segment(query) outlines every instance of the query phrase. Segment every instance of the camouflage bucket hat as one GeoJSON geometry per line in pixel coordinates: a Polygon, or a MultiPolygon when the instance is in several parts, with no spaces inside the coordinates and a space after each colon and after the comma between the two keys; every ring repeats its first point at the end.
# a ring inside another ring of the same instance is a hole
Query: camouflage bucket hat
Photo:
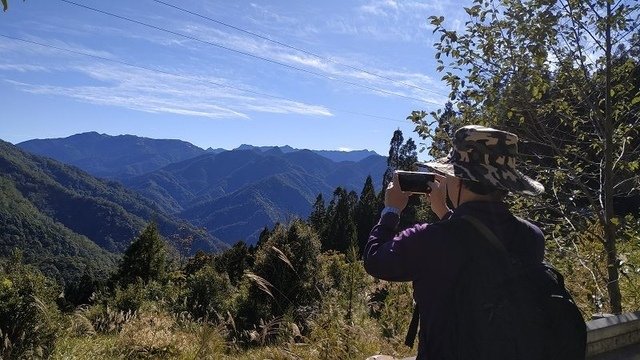
{"type": "Polygon", "coordinates": [[[419,163],[419,167],[425,167],[442,174],[492,185],[498,188],[528,195],[538,195],[545,191],[543,185],[519,172],[516,168],[516,163],[518,136],[508,132],[476,125],[468,125],[457,130],[454,135],[453,148],[448,156],[437,160],[433,162],[419,163]]]}

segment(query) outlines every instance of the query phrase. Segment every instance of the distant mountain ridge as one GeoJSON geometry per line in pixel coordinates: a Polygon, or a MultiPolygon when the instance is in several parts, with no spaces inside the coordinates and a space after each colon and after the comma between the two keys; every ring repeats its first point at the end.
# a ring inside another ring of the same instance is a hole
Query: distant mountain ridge
{"type": "MultiPolygon", "coordinates": [[[[161,168],[169,164],[192,158],[209,153],[217,154],[228,150],[220,148],[209,148],[205,150],[185,141],[170,139],[155,139],[130,135],[120,135],[114,136],[92,132],[88,132],[70,136],[65,138],[41,139],[34,139],[15,144],[20,148],[34,154],[50,157],[64,163],[76,166],[95,176],[110,179],[121,179],[141,175],[161,168]]],[[[344,161],[359,161],[376,153],[368,150],[350,151],[318,150],[311,150],[320,155],[337,162],[344,161]]],[[[267,152],[276,148],[285,153],[299,151],[287,145],[281,147],[275,146],[255,146],[244,144],[233,150],[251,150],[261,152],[267,152]]]]}
{"type": "Polygon", "coordinates": [[[322,150],[301,150],[286,146],[254,146],[244,144],[233,150],[211,149],[204,150],[181,140],[158,140],[127,135],[111,136],[93,132],[75,135],[64,139],[32,140],[18,144],[22,149],[57,159],[78,167],[96,176],[115,179],[148,199],[147,203],[163,213],[172,214],[206,230],[212,238],[220,239],[230,244],[242,239],[252,244],[262,228],[296,217],[307,218],[317,194],[323,194],[328,203],[335,188],[339,186],[351,191],[360,192],[367,176],[371,176],[375,187],[380,188],[383,173],[386,169],[386,158],[367,150],[349,152],[322,150]]]}
{"type": "Polygon", "coordinates": [[[89,132],[70,136],[66,138],[48,139],[35,139],[16,144],[22,149],[32,153],[52,158],[67,164],[76,166],[95,176],[104,178],[115,179],[138,175],[158,169],[171,163],[191,158],[206,153],[206,151],[196,146],[182,140],[153,139],[128,135],[111,136],[94,132],[89,132]]]}
{"type": "MultiPolygon", "coordinates": [[[[351,150],[347,151],[337,150],[308,150],[336,162],[347,161],[359,161],[373,155],[378,155],[375,151],[366,150],[351,150]]],[[[275,148],[279,149],[284,153],[288,153],[308,149],[301,149],[293,148],[287,145],[279,147],[277,146],[256,146],[243,144],[233,150],[256,150],[264,152],[269,151],[275,148]]]]}

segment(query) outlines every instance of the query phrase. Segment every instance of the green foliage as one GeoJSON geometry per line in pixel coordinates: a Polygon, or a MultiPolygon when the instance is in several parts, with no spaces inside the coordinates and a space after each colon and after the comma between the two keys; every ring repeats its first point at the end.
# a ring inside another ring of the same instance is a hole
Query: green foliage
{"type": "Polygon", "coordinates": [[[383,177],[383,185],[382,189],[384,190],[392,179],[395,170],[415,170],[416,168],[415,162],[417,161],[417,155],[415,142],[410,138],[405,143],[403,134],[401,130],[398,129],[394,131],[390,144],[389,153],[387,159],[387,168],[383,177]]]}
{"type": "MultiPolygon", "coordinates": [[[[402,131],[398,129],[394,131],[390,144],[389,155],[387,159],[387,168],[383,180],[383,187],[379,195],[379,202],[383,204],[384,193],[388,184],[392,179],[395,170],[404,170],[413,171],[417,170],[417,147],[415,143],[410,137],[405,143],[402,131]]],[[[409,201],[402,214],[400,221],[399,227],[403,229],[411,226],[424,220],[417,218],[417,214],[421,205],[421,200],[418,194],[410,197],[409,201]]],[[[363,242],[363,237],[358,239],[363,242]]]]}
{"type": "MultiPolygon", "coordinates": [[[[75,312],[73,316],[83,322],[87,322],[92,326],[86,333],[90,334],[94,332],[101,334],[116,334],[121,331],[123,326],[134,318],[136,314],[132,311],[128,310],[125,311],[116,309],[108,305],[99,304],[86,308],[81,308],[75,312]]],[[[115,299],[109,299],[111,303],[116,302],[115,299]]],[[[126,308],[130,306],[122,306],[126,308]]]]}
{"type": "Polygon", "coordinates": [[[385,295],[378,310],[380,312],[379,321],[384,336],[399,344],[403,343],[412,315],[413,303],[413,291],[410,283],[383,283],[379,285],[385,289],[385,295]]]}
{"type": "MultiPolygon", "coordinates": [[[[46,219],[55,226],[45,223],[47,232],[56,237],[62,237],[70,233],[75,233],[71,238],[79,238],[81,234],[102,248],[112,252],[123,252],[128,245],[128,241],[137,235],[149,219],[155,218],[159,228],[165,234],[176,234],[183,238],[193,236],[193,248],[216,249],[213,238],[196,230],[192,226],[156,210],[156,206],[148,200],[116,183],[97,179],[73,167],[65,165],[56,161],[27,153],[8,143],[0,141],[0,172],[4,182],[8,183],[0,188],[1,193],[7,192],[13,197],[23,198],[20,207],[30,206],[31,216],[25,216],[31,221],[36,220],[41,223],[46,219]]],[[[30,228],[21,223],[22,219],[20,211],[9,216],[8,229],[21,231],[17,235],[27,235],[30,228]]],[[[72,256],[77,254],[69,248],[64,248],[62,254],[72,256]]],[[[77,253],[86,253],[89,250],[79,249],[77,253]]],[[[84,269],[80,268],[78,272],[82,274],[84,269]]]]}
{"type": "Polygon", "coordinates": [[[379,215],[379,212],[382,205],[378,200],[371,176],[368,176],[366,180],[355,208],[354,211],[354,220],[356,225],[357,237],[358,253],[362,255],[371,230],[375,224],[379,215]]]}
{"type": "Polygon", "coordinates": [[[342,359],[363,358],[376,352],[378,345],[369,343],[370,336],[369,332],[373,324],[367,315],[367,306],[364,292],[371,280],[364,270],[362,263],[354,259],[356,249],[352,248],[350,259],[344,254],[332,252],[323,254],[321,260],[322,270],[319,284],[323,293],[322,299],[319,310],[312,319],[310,326],[311,332],[309,336],[312,342],[319,346],[319,359],[342,359]]]}
{"type": "Polygon", "coordinates": [[[435,45],[438,68],[451,91],[449,96],[459,110],[455,114],[450,107],[443,112],[433,113],[429,121],[425,112],[413,112],[409,119],[415,122],[418,134],[433,141],[432,155],[441,155],[443,149],[438,138],[461,125],[472,124],[488,125],[517,133],[520,137],[520,150],[524,161],[519,165],[525,173],[534,174],[547,188],[545,195],[536,199],[514,199],[530,218],[542,224],[547,233],[559,227],[563,233],[559,238],[565,241],[572,237],[571,232],[583,233],[596,219],[603,230],[593,240],[602,242],[606,271],[594,275],[604,277],[610,311],[620,312],[619,263],[616,246],[622,240],[616,236],[615,226],[614,198],[626,203],[640,196],[640,179],[634,171],[640,151],[636,114],[640,109],[635,99],[640,89],[640,58],[637,51],[637,34],[629,44],[628,37],[639,24],[640,5],[592,1],[575,1],[561,2],[508,0],[504,1],[475,0],[474,5],[466,10],[470,17],[462,32],[447,29],[444,17],[431,16],[431,23],[440,38],[435,45]]]}
{"type": "Polygon", "coordinates": [[[343,187],[337,187],[333,194],[333,197],[327,209],[325,222],[322,235],[322,246],[323,250],[336,250],[344,252],[353,244],[356,244],[357,239],[356,226],[354,222],[354,211],[358,198],[355,192],[347,192],[343,187]]]}
{"type": "MultiPolygon", "coordinates": [[[[300,220],[295,220],[288,227],[280,226],[276,227],[264,244],[257,249],[255,264],[250,278],[252,285],[249,289],[247,297],[241,305],[240,314],[249,324],[257,324],[260,319],[267,321],[275,317],[279,317],[289,312],[303,311],[314,304],[320,295],[315,285],[319,268],[320,242],[318,236],[309,226],[300,220]]],[[[299,314],[303,320],[305,314],[299,314]]]]}
{"type": "Polygon", "coordinates": [[[118,278],[121,284],[132,284],[139,278],[144,283],[154,280],[165,280],[167,273],[168,263],[166,246],[158,231],[156,223],[152,222],[144,229],[137,239],[134,240],[126,251],[118,272],[118,278]]]}
{"type": "Polygon", "coordinates": [[[187,310],[195,319],[216,320],[220,317],[223,318],[232,308],[234,297],[234,289],[226,273],[219,273],[211,266],[206,266],[188,277],[185,286],[185,299],[187,310]]]}
{"type": "Polygon", "coordinates": [[[113,293],[113,296],[109,298],[109,306],[117,311],[127,313],[133,313],[139,310],[142,306],[146,299],[145,282],[144,284],[140,278],[137,281],[116,286],[113,293]]]}
{"type": "Polygon", "coordinates": [[[255,261],[252,248],[247,246],[243,241],[239,241],[230,248],[221,253],[216,255],[214,259],[214,265],[217,272],[226,274],[232,285],[236,286],[241,280],[244,275],[244,273],[253,267],[255,261]]]}
{"type": "Polygon", "coordinates": [[[0,358],[7,359],[38,358],[46,358],[52,353],[58,330],[60,318],[55,302],[59,289],[53,282],[31,266],[22,264],[20,253],[14,253],[14,258],[7,263],[0,266],[0,358]]]}
{"type": "Polygon", "coordinates": [[[318,234],[323,234],[324,230],[326,214],[327,211],[322,193],[319,193],[312,207],[312,211],[308,218],[308,222],[312,227],[318,234]]]}
{"type": "Polygon", "coordinates": [[[628,215],[621,220],[618,232],[621,239],[619,246],[620,268],[621,278],[621,290],[625,295],[623,298],[623,306],[627,309],[640,309],[640,216],[628,215]]]}

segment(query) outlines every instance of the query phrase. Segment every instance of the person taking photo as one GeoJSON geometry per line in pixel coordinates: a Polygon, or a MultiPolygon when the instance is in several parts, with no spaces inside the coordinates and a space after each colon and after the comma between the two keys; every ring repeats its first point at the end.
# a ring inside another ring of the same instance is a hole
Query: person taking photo
{"type": "Polygon", "coordinates": [[[510,192],[531,195],[543,194],[544,187],[538,182],[522,174],[516,167],[518,136],[509,132],[470,124],[455,131],[452,150],[447,157],[419,165],[436,174],[429,184],[431,191],[426,196],[433,211],[441,220],[430,224],[418,224],[397,233],[398,222],[411,194],[400,190],[397,173],[386,189],[385,206],[379,221],[372,229],[363,256],[365,269],[371,276],[388,281],[412,281],[416,306],[406,345],[412,346],[419,317],[419,342],[417,359],[527,359],[584,358],[582,318],[565,288],[561,278],[547,277],[548,267],[542,267],[545,249],[543,233],[537,226],[512,214],[503,199],[510,192]],[[552,283],[564,299],[561,305],[570,308],[550,311],[546,302],[553,294],[538,295],[539,290],[521,284],[525,276],[542,278],[543,284],[552,283]],[[555,354],[556,348],[567,345],[552,343],[564,330],[572,333],[569,353],[555,354]],[[558,317],[571,316],[571,321],[550,325],[549,315],[558,317]],[[570,323],[579,330],[548,329],[549,326],[560,327],[570,323]],[[562,316],[552,315],[556,311],[562,316]]]}

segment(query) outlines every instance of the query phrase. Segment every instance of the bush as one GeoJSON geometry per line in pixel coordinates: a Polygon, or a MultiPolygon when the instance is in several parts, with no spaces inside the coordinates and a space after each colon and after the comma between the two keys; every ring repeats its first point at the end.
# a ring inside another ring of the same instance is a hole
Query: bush
{"type": "Polygon", "coordinates": [[[107,305],[96,305],[88,308],[78,310],[76,313],[87,319],[97,333],[106,334],[112,334],[120,332],[123,326],[135,317],[135,313],[130,311],[124,311],[115,309],[107,305]]]}
{"type": "Polygon", "coordinates": [[[139,280],[131,284],[116,287],[113,296],[109,301],[109,303],[114,309],[125,312],[134,312],[138,311],[146,299],[146,289],[143,283],[139,280]]]}
{"type": "Polygon", "coordinates": [[[245,297],[246,302],[241,305],[239,317],[244,318],[245,328],[249,328],[258,324],[261,319],[265,321],[282,316],[287,313],[297,313],[299,309],[314,306],[318,301],[320,294],[316,284],[318,280],[320,249],[320,241],[318,236],[310,226],[299,220],[295,220],[288,227],[277,226],[256,252],[253,274],[248,274],[251,284],[245,297]]]}
{"type": "Polygon", "coordinates": [[[206,266],[187,278],[185,300],[188,312],[196,319],[205,319],[214,320],[223,315],[232,307],[234,290],[227,275],[218,273],[212,266],[206,266]]]}
{"type": "Polygon", "coordinates": [[[225,340],[224,330],[220,327],[216,327],[205,324],[177,319],[169,314],[161,311],[141,312],[137,317],[125,325],[119,335],[116,343],[117,351],[126,358],[183,358],[206,359],[220,359],[228,350],[225,340]]]}
{"type": "Polygon", "coordinates": [[[56,296],[60,291],[59,287],[33,267],[21,264],[20,256],[16,255],[14,259],[0,268],[0,358],[5,359],[32,358],[48,358],[53,351],[61,317],[55,303],[56,296]]]}

